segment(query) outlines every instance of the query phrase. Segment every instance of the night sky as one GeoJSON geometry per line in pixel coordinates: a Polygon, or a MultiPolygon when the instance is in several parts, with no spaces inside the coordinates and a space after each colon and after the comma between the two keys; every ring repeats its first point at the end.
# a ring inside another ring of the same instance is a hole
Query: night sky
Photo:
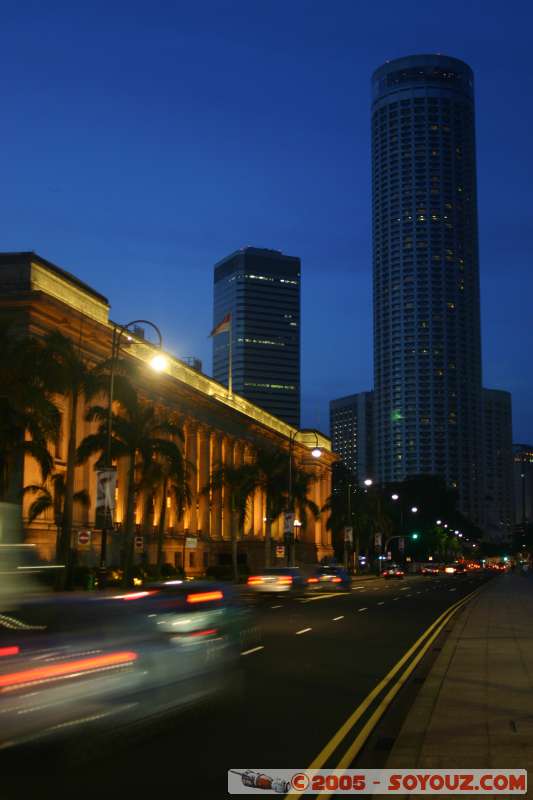
{"type": "Polygon", "coordinates": [[[32,250],[71,271],[111,299],[113,319],[122,322],[144,316],[161,325],[167,348],[180,357],[195,354],[211,371],[212,266],[216,260],[245,245],[274,248],[302,258],[303,425],[328,428],[328,400],[372,387],[370,120],[370,74],[383,61],[411,53],[440,52],[464,59],[475,69],[476,89],[484,386],[513,391],[514,441],[533,441],[532,306],[533,68],[531,35],[533,16],[532,3],[455,0],[449,2],[333,0],[277,0],[77,3],[25,2],[2,2],[0,30],[1,138],[0,250],[32,250]]]}

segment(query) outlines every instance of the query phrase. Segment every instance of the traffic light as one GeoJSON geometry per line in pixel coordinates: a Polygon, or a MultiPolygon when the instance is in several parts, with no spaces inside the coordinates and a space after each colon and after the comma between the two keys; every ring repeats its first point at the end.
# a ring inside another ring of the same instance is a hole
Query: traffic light
{"type": "Polygon", "coordinates": [[[419,534],[418,532],[415,532],[411,533],[411,537],[414,541],[415,540],[419,538],[419,534]]]}

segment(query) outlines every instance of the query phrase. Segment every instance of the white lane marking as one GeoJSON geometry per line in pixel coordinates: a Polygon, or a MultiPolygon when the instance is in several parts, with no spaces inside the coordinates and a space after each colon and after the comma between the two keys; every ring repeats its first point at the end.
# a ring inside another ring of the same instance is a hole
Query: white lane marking
{"type": "Polygon", "coordinates": [[[406,595],[407,598],[411,598],[413,595],[411,594],[406,595]]]}
{"type": "Polygon", "coordinates": [[[244,656],[260,651],[264,649],[264,646],[258,646],[256,647],[255,647],[245,651],[241,651],[240,655],[244,656]]]}
{"type": "Polygon", "coordinates": [[[393,600],[396,600],[394,601],[401,599],[400,596],[396,596],[398,597],[394,597],[393,600]]]}
{"type": "Polygon", "coordinates": [[[311,631],[312,629],[311,627],[307,627],[296,632],[296,635],[298,635],[311,631]]]}
{"type": "Polygon", "coordinates": [[[281,608],[284,606],[280,604],[281,605],[277,605],[271,606],[272,609],[276,609],[281,608]]]}
{"type": "Polygon", "coordinates": [[[334,617],[332,621],[338,621],[344,619],[344,615],[340,615],[342,616],[334,617]]]}
{"type": "Polygon", "coordinates": [[[451,592],[456,591],[456,588],[450,588],[449,591],[451,592]]]}
{"type": "Polygon", "coordinates": [[[384,605],[384,601],[380,601],[379,603],[378,601],[378,605],[384,605]]]}
{"type": "Polygon", "coordinates": [[[318,594],[318,595],[303,599],[300,599],[300,603],[307,603],[320,600],[327,599],[333,597],[337,597],[349,594],[346,592],[334,592],[332,593],[318,594]]]}
{"type": "Polygon", "coordinates": [[[400,591],[408,591],[409,589],[409,587],[402,587],[401,586],[400,591]]]}
{"type": "Polygon", "coordinates": [[[422,593],[419,591],[417,592],[415,593],[419,595],[422,593]]]}
{"type": "Polygon", "coordinates": [[[369,609],[366,608],[368,607],[363,607],[359,609],[358,608],[358,612],[363,612],[369,609]]]}

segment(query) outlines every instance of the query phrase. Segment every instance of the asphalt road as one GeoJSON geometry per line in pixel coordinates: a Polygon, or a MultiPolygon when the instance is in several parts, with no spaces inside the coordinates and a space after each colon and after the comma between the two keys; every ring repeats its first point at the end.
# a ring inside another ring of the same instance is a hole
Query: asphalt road
{"type": "MultiPolygon", "coordinates": [[[[69,797],[83,786],[95,788],[92,797],[142,797],[147,791],[150,797],[227,798],[227,768],[307,768],[349,716],[439,615],[484,582],[484,576],[472,574],[456,577],[407,577],[403,580],[355,580],[351,592],[305,598],[266,598],[256,605],[255,612],[261,640],[241,655],[244,679],[242,699],[233,701],[230,707],[205,706],[146,725],[132,735],[125,733],[95,752],[90,749],[84,761],[62,772],[60,781],[44,775],[40,783],[40,796],[69,797]]],[[[364,719],[354,727],[325,766],[335,766],[338,756],[354,738],[364,719]]]]}

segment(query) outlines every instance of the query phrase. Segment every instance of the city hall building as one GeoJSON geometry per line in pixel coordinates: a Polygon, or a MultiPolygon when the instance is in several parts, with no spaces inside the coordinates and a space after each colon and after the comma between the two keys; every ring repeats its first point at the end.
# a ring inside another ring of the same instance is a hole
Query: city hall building
{"type": "MultiPolygon", "coordinates": [[[[318,431],[298,430],[166,352],[166,367],[156,375],[149,366],[155,347],[140,336],[133,335],[124,351],[141,365],[140,395],[178,418],[184,432],[183,454],[193,467],[191,480],[192,502],[182,515],[168,499],[163,561],[184,567],[188,574],[202,574],[208,566],[229,563],[235,516],[224,488],[206,493],[202,491],[217,464],[239,465],[252,459],[255,447],[292,448],[294,462],[314,475],[309,497],[321,508],[330,494],[331,468],[334,458],[329,439],[318,431]],[[311,458],[311,449],[319,446],[321,458],[311,458]]],[[[0,316],[17,319],[27,333],[40,337],[56,329],[74,341],[89,364],[95,365],[110,358],[115,324],[109,317],[110,304],[105,297],[69,273],[32,252],[0,253],[0,316]]],[[[72,544],[79,564],[98,565],[102,535],[95,525],[96,472],[94,458],[76,468],[75,491],[86,489],[92,502],[87,510],[75,505],[72,544]]],[[[253,570],[264,563],[265,497],[258,489],[250,502],[243,535],[239,542],[239,560],[253,570]]],[[[312,563],[332,554],[331,533],[326,530],[326,514],[316,519],[309,515],[306,526],[297,527],[296,561],[312,563]]],[[[26,522],[31,497],[25,497],[23,510],[27,540],[37,545],[41,558],[54,559],[57,531],[52,511],[46,512],[30,524],[26,522]]],[[[137,497],[135,545],[138,559],[155,560],[157,512],[143,520],[142,499],[137,497]]],[[[119,459],[114,528],[109,545],[112,554],[119,551],[127,492],[127,464],[119,459]]],[[[62,396],[55,401],[62,412],[61,431],[58,441],[51,444],[56,473],[66,470],[66,433],[69,429],[68,404],[62,396]]],[[[283,545],[283,517],[272,523],[273,564],[283,545]]],[[[26,456],[22,486],[40,483],[40,474],[35,462],[26,456]]],[[[87,434],[95,431],[95,424],[85,421],[85,404],[79,403],[78,445],[87,434]]]]}

